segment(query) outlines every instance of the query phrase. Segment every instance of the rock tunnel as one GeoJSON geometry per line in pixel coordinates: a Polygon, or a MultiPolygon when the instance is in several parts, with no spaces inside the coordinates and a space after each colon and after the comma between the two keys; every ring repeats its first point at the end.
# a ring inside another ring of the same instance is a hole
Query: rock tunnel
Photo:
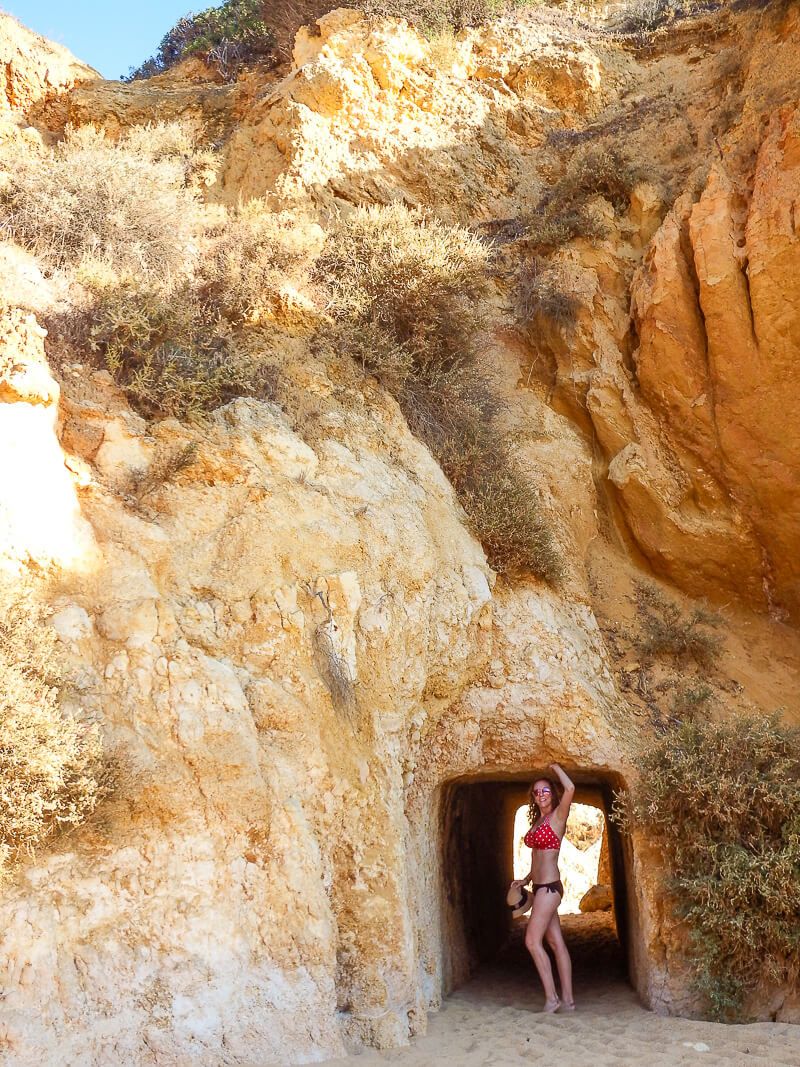
{"type": "MultiPolygon", "coordinates": [[[[441,787],[440,826],[442,885],[442,978],[447,993],[471,977],[483,965],[496,960],[509,943],[515,929],[518,943],[528,916],[514,921],[504,901],[508,885],[515,876],[513,863],[515,816],[519,808],[527,804],[530,781],[542,771],[530,770],[499,776],[465,776],[447,782],[441,787]]],[[[586,805],[603,813],[606,875],[611,887],[613,906],[606,919],[617,971],[627,976],[631,914],[629,909],[630,847],[625,835],[610,818],[614,792],[623,786],[617,775],[571,772],[576,785],[575,805],[586,805]]],[[[564,930],[569,945],[571,934],[586,916],[573,916],[564,930]]],[[[578,970],[591,968],[591,959],[577,959],[578,970]]],[[[571,951],[587,955],[578,938],[571,951]]],[[[531,964],[531,981],[536,982],[531,964]]]]}

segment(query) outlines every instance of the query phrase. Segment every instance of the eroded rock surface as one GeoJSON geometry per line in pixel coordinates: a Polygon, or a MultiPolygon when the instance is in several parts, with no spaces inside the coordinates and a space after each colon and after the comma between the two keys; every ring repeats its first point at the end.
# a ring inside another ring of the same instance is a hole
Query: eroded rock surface
{"type": "MultiPolygon", "coordinates": [[[[735,603],[729,633],[743,680],[719,682],[723,699],[763,705],[797,681],[789,622],[798,609],[798,505],[796,221],[800,159],[797,112],[780,96],[797,65],[793,14],[775,24],[749,16],[682,30],[643,56],[549,14],[458,35],[445,58],[400,22],[371,23],[340,9],[298,35],[290,75],[222,87],[192,71],[137,86],[94,81],[41,108],[49,136],[70,122],[99,124],[113,137],[130,124],[177,115],[226,139],[221,175],[208,197],[226,202],[263,197],[266,207],[301,205],[327,225],[331,210],[398,199],[464,222],[518,222],[560,173],[562,146],[619,130],[666,165],[674,152],[674,196],[659,179],[639,182],[621,213],[599,196],[592,209],[609,224],[606,239],[573,242],[554,257],[578,300],[574,325],[535,320],[530,330],[496,328],[489,341],[510,420],[567,564],[562,586],[496,580],[442,472],[374,380],[350,406],[308,350],[304,316],[294,323],[304,388],[319,410],[313,428],[269,403],[240,399],[218,409],[201,428],[136,415],[108,375],[82,364],[60,367],[60,391],[45,362],[42,335],[23,288],[8,289],[0,334],[1,557],[43,590],[74,675],[73,708],[100,722],[123,762],[119,791],[94,822],[18,868],[0,898],[3,987],[0,1045],[9,1063],[305,1062],[338,1055],[361,1043],[393,1047],[424,1029],[426,1015],[475,962],[448,875],[443,830],[447,792],[456,782],[528,775],[554,759],[605,782],[625,783],[635,710],[623,696],[599,620],[600,587],[620,626],[634,576],[654,572],[690,594],[735,603]],[[732,94],[714,65],[726,49],[743,62],[743,105],[728,137],[715,118],[732,94]],[[537,355],[550,360],[549,382],[531,371],[537,355]]],[[[681,961],[681,933],[665,911],[648,842],[633,841],[629,855],[633,977],[640,995],[657,1011],[697,1011],[681,961]]],[[[755,1014],[796,1017],[796,1000],[785,988],[754,1004],[755,1014]]],[[[17,109],[42,98],[30,77],[9,99],[17,109]]],[[[498,280],[492,300],[509,316],[514,294],[498,280]]]]}

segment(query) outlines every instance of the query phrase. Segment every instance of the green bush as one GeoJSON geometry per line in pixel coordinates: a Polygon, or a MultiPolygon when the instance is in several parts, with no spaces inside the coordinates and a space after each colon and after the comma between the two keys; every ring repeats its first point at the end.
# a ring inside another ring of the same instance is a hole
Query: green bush
{"type": "Polygon", "coordinates": [[[130,72],[124,80],[132,81],[164,72],[192,55],[198,55],[214,66],[227,78],[233,78],[243,65],[257,61],[274,61],[276,38],[266,18],[267,4],[262,0],[226,0],[221,5],[181,18],[162,39],[155,55],[130,72]]]}
{"type": "Polygon", "coordinates": [[[742,717],[725,723],[685,722],[643,742],[636,755],[637,778],[629,791],[619,797],[619,816],[627,827],[637,829],[656,844],[663,856],[666,882],[676,916],[685,924],[688,956],[693,967],[697,990],[705,997],[712,1015],[723,1019],[739,1016],[745,996],[763,980],[776,983],[796,981],[800,946],[800,733],[773,717],[742,717]]]}
{"type": "Polygon", "coordinates": [[[481,349],[488,249],[464,228],[450,227],[396,205],[388,208],[357,209],[335,229],[315,266],[316,278],[326,286],[334,325],[319,339],[330,350],[346,354],[379,379],[397,399],[413,432],[427,444],[453,485],[477,537],[482,541],[492,566],[499,571],[529,570],[551,580],[560,574],[560,563],[534,487],[521,469],[497,422],[500,406],[490,386],[490,374],[481,349]]]}
{"type": "Polygon", "coordinates": [[[204,301],[189,283],[174,291],[141,288],[138,283],[127,282],[101,292],[92,311],[92,322],[89,332],[91,348],[103,358],[106,367],[121,386],[132,403],[144,416],[171,416],[191,419],[238,396],[274,399],[277,377],[275,366],[265,360],[243,355],[231,327],[215,306],[204,301]]]}
{"type": "Polygon", "coordinates": [[[54,630],[48,625],[42,606],[4,585],[0,587],[0,806],[0,859],[19,851],[30,851],[60,827],[80,825],[110,787],[98,727],[79,722],[60,708],[60,693],[65,681],[54,630]]]}
{"type": "Polygon", "coordinates": [[[6,180],[0,191],[0,231],[33,250],[52,270],[73,265],[85,258],[102,258],[114,269],[165,275],[180,269],[185,263],[197,215],[197,195],[186,187],[186,163],[167,152],[155,159],[141,151],[142,134],[135,133],[136,144],[130,149],[124,139],[114,145],[91,126],[68,131],[63,141],[43,155],[16,152],[0,154],[0,168],[6,172],[6,180]]]}

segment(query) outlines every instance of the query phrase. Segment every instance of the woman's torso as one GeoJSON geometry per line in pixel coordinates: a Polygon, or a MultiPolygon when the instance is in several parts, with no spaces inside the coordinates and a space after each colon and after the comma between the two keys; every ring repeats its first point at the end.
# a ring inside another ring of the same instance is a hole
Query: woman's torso
{"type": "Polygon", "coordinates": [[[532,848],[532,862],[533,882],[539,884],[545,884],[559,879],[558,857],[565,827],[559,825],[549,817],[537,821],[526,835],[525,844],[532,848]],[[540,847],[551,845],[556,847],[540,847]]]}

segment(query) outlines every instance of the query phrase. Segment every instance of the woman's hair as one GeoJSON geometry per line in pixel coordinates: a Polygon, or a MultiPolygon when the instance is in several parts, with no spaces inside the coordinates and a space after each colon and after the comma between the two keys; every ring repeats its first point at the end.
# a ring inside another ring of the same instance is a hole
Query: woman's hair
{"type": "Polygon", "coordinates": [[[531,784],[529,794],[529,818],[531,827],[542,814],[540,809],[534,798],[533,791],[534,787],[537,782],[546,782],[550,788],[554,808],[559,804],[564,791],[559,784],[549,777],[543,776],[535,779],[531,784]]]}

